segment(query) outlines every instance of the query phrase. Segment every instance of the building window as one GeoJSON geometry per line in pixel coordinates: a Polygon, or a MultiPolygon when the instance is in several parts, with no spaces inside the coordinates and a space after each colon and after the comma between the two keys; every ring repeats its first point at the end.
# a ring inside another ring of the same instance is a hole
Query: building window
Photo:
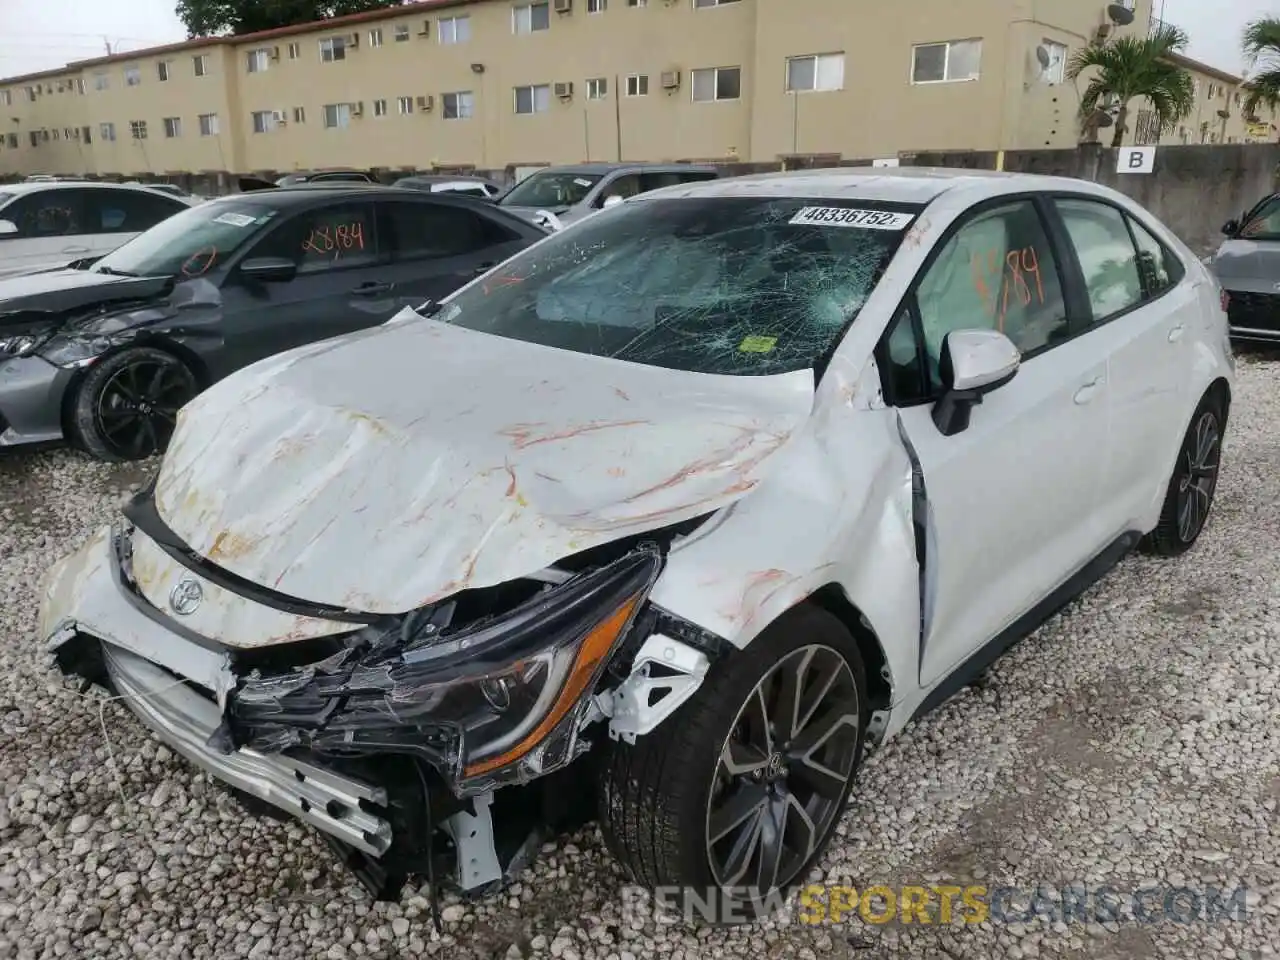
{"type": "Polygon", "coordinates": [[[130,131],[132,139],[137,140],[147,140],[147,122],[144,120],[134,120],[130,122],[130,131]]]}
{"type": "Polygon", "coordinates": [[[176,138],[181,136],[181,118],[177,117],[169,117],[163,119],[164,133],[166,138],[176,138]]]}
{"type": "Polygon", "coordinates": [[[276,126],[276,119],[273,111],[268,110],[266,111],[256,111],[251,114],[253,133],[257,134],[262,133],[268,133],[274,130],[276,126]]]}
{"type": "Polygon", "coordinates": [[[319,47],[322,62],[333,62],[345,59],[346,41],[344,37],[331,37],[319,41],[319,47]]]}
{"type": "Polygon", "coordinates": [[[590,14],[604,13],[607,8],[607,0],[586,0],[586,12],[590,14]]]}
{"type": "Polygon", "coordinates": [[[395,26],[394,33],[394,38],[395,42],[407,42],[410,38],[410,27],[406,24],[400,24],[395,26]]]}
{"type": "Polygon", "coordinates": [[[292,112],[293,122],[297,124],[305,123],[306,118],[305,113],[305,107],[298,106],[293,108],[292,112]]]}
{"type": "Polygon", "coordinates": [[[17,148],[19,144],[19,139],[17,133],[11,133],[7,135],[7,141],[10,148],[17,148]]]}
{"type": "Polygon", "coordinates": [[[695,9],[702,8],[710,8],[732,4],[740,2],[740,0],[694,0],[694,5],[695,9]]]}
{"type": "Polygon", "coordinates": [[[647,6],[647,0],[627,0],[627,6],[630,8],[642,8],[647,6]]]}
{"type": "Polygon", "coordinates": [[[473,117],[474,111],[474,97],[472,92],[468,91],[444,93],[442,99],[443,118],[447,120],[458,119],[469,119],[473,117]]]}
{"type": "Polygon", "coordinates": [[[588,100],[602,100],[607,97],[608,89],[607,78],[588,78],[586,82],[586,96],[588,100]]]}
{"type": "Polygon", "coordinates": [[[100,123],[99,133],[101,141],[114,142],[116,139],[114,124],[109,122],[100,123]]]}
{"type": "Polygon", "coordinates": [[[207,55],[197,55],[193,57],[194,73],[195,77],[203,77],[208,75],[208,62],[207,55]]]}
{"type": "Polygon", "coordinates": [[[1050,84],[1058,84],[1064,82],[1068,49],[1065,44],[1046,39],[1040,44],[1046,53],[1047,63],[1041,68],[1040,77],[1041,81],[1050,84]]]}
{"type": "Polygon", "coordinates": [[[413,96],[401,96],[397,98],[398,110],[399,115],[404,116],[412,114],[414,109],[413,96]]]}
{"type": "Polygon", "coordinates": [[[639,97],[648,95],[649,79],[648,75],[631,75],[626,78],[626,96],[631,97],[639,97]]]}
{"type": "Polygon", "coordinates": [[[512,13],[513,33],[518,34],[526,34],[537,31],[549,30],[550,10],[548,2],[536,2],[513,7],[512,13]]]}
{"type": "Polygon", "coordinates": [[[77,92],[82,96],[85,92],[85,86],[83,78],[78,78],[76,82],[77,88],[77,92]]]}
{"type": "Polygon", "coordinates": [[[692,71],[692,98],[694,102],[731,101],[739,99],[741,95],[741,69],[735,66],[699,69],[692,71]]]}
{"type": "MultiPolygon", "coordinates": [[[[98,91],[103,91],[109,89],[109,79],[107,74],[99,72],[94,74],[94,89],[98,91]]],[[[31,88],[26,88],[30,99],[34,100],[34,96],[30,95],[31,88]]]]}
{"type": "Polygon", "coordinates": [[[61,139],[60,131],[55,128],[52,132],[52,140],[57,141],[61,139]]]}
{"type": "Polygon", "coordinates": [[[129,67],[124,70],[124,75],[126,86],[136,86],[141,84],[141,76],[140,69],[136,67],[129,67]]]}
{"type": "Polygon", "coordinates": [[[548,112],[550,104],[550,85],[543,84],[519,87],[515,88],[515,114],[531,114],[548,112]]]}
{"type": "Polygon", "coordinates": [[[982,43],[980,39],[964,40],[913,46],[912,80],[914,84],[975,80],[979,77],[982,43]]]}
{"type": "Polygon", "coordinates": [[[383,117],[387,115],[387,101],[384,99],[377,99],[373,101],[373,112],[375,117],[383,117]]]}
{"type": "Polygon", "coordinates": [[[349,126],[351,117],[351,106],[348,102],[340,104],[328,104],[323,107],[325,128],[345,128],[349,126]]]}
{"type": "Polygon", "coordinates": [[[246,56],[247,62],[247,73],[266,72],[269,66],[270,58],[268,49],[257,49],[248,52],[246,56]]]}
{"type": "Polygon", "coordinates": [[[7,106],[12,106],[12,96],[10,90],[0,91],[0,104],[7,106]]]}
{"type": "Polygon", "coordinates": [[[835,91],[843,88],[845,57],[843,53],[835,53],[788,58],[787,62],[786,89],[791,92],[812,91],[835,91]]]}
{"type": "Polygon", "coordinates": [[[165,82],[169,80],[171,76],[171,61],[162,61],[157,64],[157,74],[160,82],[165,82]]]}
{"type": "Polygon", "coordinates": [[[374,28],[369,31],[369,43],[370,47],[381,47],[383,44],[383,33],[381,28],[374,28]]]}
{"type": "MultiPolygon", "coordinates": [[[[469,16],[457,16],[448,18],[443,18],[438,21],[437,33],[440,44],[458,44],[468,41],[471,37],[469,16]]],[[[544,10],[547,5],[543,4],[544,10]]]]}
{"type": "Polygon", "coordinates": [[[198,117],[199,132],[201,136],[215,136],[219,134],[218,114],[203,114],[198,117]]]}
{"type": "Polygon", "coordinates": [[[38,131],[29,131],[30,144],[33,148],[39,146],[40,142],[40,135],[38,131]]]}
{"type": "Polygon", "coordinates": [[[297,42],[290,42],[288,45],[288,58],[291,60],[297,60],[300,56],[300,44],[297,42]]]}

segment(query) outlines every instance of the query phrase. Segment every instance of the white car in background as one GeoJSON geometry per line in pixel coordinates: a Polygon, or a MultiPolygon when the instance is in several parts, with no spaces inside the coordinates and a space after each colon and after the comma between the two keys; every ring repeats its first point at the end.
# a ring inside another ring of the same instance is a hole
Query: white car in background
{"type": "Polygon", "coordinates": [[[318,827],[371,891],[394,894],[406,873],[431,872],[434,829],[450,834],[455,882],[472,891],[512,876],[550,817],[577,797],[595,795],[606,841],[638,883],[722,896],[716,915],[751,913],[805,876],[836,830],[863,754],[957,690],[1135,547],[1172,557],[1196,543],[1213,502],[1234,374],[1220,289],[1192,252],[1151,214],[1113,190],[1075,179],[905,169],[756,176],[672,187],[630,199],[531,246],[446,299],[367,331],[299,348],[230,375],[185,406],[155,484],[45,580],[40,632],[64,672],[112,685],[155,733],[213,776],[318,827]]]}
{"type": "Polygon", "coordinates": [[[195,198],[180,198],[148,186],[49,180],[0,185],[0,277],[62,267],[79,260],[99,258],[158,223],[196,203],[195,198]]]}

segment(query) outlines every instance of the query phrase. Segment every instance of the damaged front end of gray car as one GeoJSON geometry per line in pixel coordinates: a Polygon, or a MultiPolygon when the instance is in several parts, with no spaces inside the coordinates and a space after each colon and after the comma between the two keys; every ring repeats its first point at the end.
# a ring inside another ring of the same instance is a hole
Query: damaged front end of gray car
{"type": "Polygon", "coordinates": [[[125,509],[129,521],[106,531],[46,583],[42,626],[61,672],[101,685],[121,697],[154,734],[229,787],[254,813],[288,814],[318,827],[335,853],[375,898],[394,901],[411,875],[446,883],[474,896],[503,886],[522,870],[546,838],[594,818],[597,745],[628,730],[625,718],[677,689],[678,667],[655,667],[641,690],[633,674],[641,647],[656,636],[697,655],[699,674],[719,653],[718,639],[652,605],[648,599],[672,537],[697,525],[697,521],[586,551],[536,575],[494,587],[467,590],[403,616],[364,616],[318,607],[240,581],[159,529],[146,492],[125,509]],[[263,605],[352,620],[350,632],[252,650],[228,648],[188,630],[181,622],[182,606],[226,587],[263,605]],[[135,571],[135,541],[157,543],[191,570],[162,611],[141,593],[135,571]]]}

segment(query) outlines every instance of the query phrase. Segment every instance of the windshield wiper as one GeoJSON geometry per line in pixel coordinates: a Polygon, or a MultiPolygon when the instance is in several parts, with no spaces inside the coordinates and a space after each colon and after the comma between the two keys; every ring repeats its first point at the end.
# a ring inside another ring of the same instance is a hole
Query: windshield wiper
{"type": "Polygon", "coordinates": [[[133,278],[140,275],[133,273],[99,265],[96,267],[95,272],[122,277],[133,278]]]}

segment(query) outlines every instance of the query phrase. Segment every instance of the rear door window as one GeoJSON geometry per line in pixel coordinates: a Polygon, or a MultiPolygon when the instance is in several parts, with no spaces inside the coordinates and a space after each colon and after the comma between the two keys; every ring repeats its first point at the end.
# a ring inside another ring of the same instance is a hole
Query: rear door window
{"type": "Polygon", "coordinates": [[[477,252],[498,244],[518,239],[517,234],[480,213],[447,203],[396,201],[385,201],[380,204],[393,258],[397,260],[431,259],[461,256],[477,252]]]}
{"type": "Polygon", "coordinates": [[[96,234],[129,233],[140,233],[178,213],[188,209],[187,205],[170,198],[139,191],[101,189],[84,191],[85,197],[87,233],[96,234]]]}
{"type": "Polygon", "coordinates": [[[1058,198],[1055,204],[1077,255],[1083,273],[1094,322],[1103,322],[1141,303],[1145,296],[1134,243],[1124,216],[1118,208],[1092,200],[1058,198]]]}

